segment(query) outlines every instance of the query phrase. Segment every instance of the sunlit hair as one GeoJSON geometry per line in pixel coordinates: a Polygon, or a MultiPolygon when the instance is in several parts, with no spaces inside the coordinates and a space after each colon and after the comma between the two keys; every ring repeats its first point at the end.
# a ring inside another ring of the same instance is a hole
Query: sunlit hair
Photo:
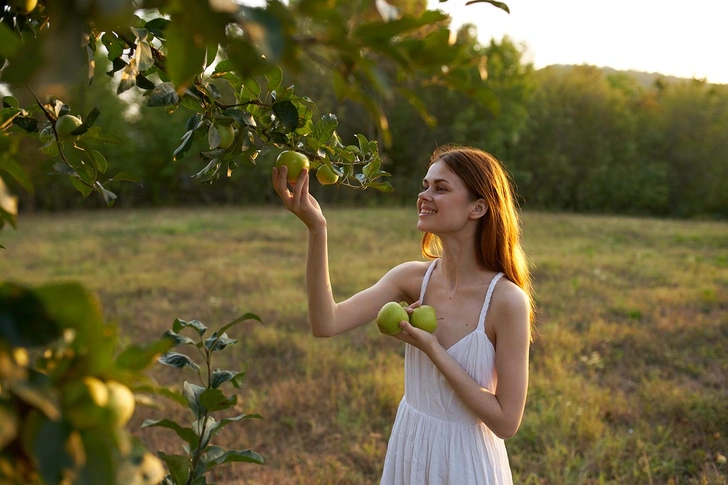
{"type": "MultiPolygon", "coordinates": [[[[528,295],[531,305],[531,332],[533,336],[533,325],[535,308],[528,261],[521,245],[522,238],[520,217],[516,205],[513,187],[505,170],[496,158],[484,151],[472,147],[441,146],[432,154],[428,167],[439,161],[444,162],[450,170],[460,178],[468,189],[473,200],[484,199],[487,206],[487,213],[478,220],[475,240],[477,260],[481,268],[491,271],[502,272],[528,295]]],[[[433,233],[425,232],[422,238],[422,252],[425,257],[436,258],[442,255],[441,240],[433,233]]]]}

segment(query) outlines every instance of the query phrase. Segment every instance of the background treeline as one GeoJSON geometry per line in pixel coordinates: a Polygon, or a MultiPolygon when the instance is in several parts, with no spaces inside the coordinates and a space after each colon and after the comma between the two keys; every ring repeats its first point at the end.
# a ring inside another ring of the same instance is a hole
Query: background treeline
{"type": "MultiPolygon", "coordinates": [[[[417,88],[422,104],[411,104],[408,91],[392,85],[390,98],[382,99],[393,135],[393,145],[386,147],[381,139],[382,154],[396,190],[394,195],[314,186],[313,192],[324,201],[360,204],[411,203],[419,188],[429,155],[437,145],[449,143],[470,144],[491,152],[505,163],[517,185],[522,208],[597,213],[639,214],[675,217],[728,217],[728,86],[586,66],[552,66],[539,70],[524,61],[524,49],[506,38],[483,45],[477,40],[475,27],[465,26],[459,31],[457,42],[466,43],[474,53],[487,55],[487,66],[473,65],[470,82],[487,84],[492,94],[487,108],[475,104],[464,95],[433,86],[417,88]],[[482,80],[483,68],[487,68],[487,79],[482,80]]],[[[181,108],[172,114],[144,106],[144,99],[136,92],[118,97],[102,83],[80,87],[70,103],[73,111],[83,115],[98,102],[104,109],[97,123],[126,141],[102,148],[114,170],[129,170],[142,176],[144,187],[124,182],[116,186],[120,206],[267,203],[275,196],[268,181],[276,152],[259,158],[256,166],[239,169],[231,178],[203,186],[191,176],[204,167],[193,148],[185,159],[173,163],[172,156],[191,111],[181,108]]],[[[337,101],[336,85],[325,70],[310,68],[287,77],[297,93],[317,100],[320,116],[331,111],[340,117],[339,134],[352,144],[355,131],[377,140],[376,128],[361,105],[337,101]]],[[[50,174],[52,162],[31,143],[25,143],[21,159],[37,187],[33,195],[13,186],[21,201],[21,210],[56,210],[103,205],[92,197],[84,201],[67,181],[50,174]]],[[[99,77],[107,67],[98,59],[99,77]]]]}

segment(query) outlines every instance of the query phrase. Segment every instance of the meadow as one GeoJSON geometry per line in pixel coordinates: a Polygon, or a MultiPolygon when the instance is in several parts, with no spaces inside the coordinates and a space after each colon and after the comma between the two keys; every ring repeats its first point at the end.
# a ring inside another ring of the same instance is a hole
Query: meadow
{"type": "MultiPolygon", "coordinates": [[[[156,339],[176,318],[200,320],[212,329],[248,311],[258,314],[265,323],[247,322],[233,329],[230,336],[241,340],[215,366],[248,371],[234,413],[259,412],[264,418],[228,427],[218,438],[229,447],[255,449],[267,459],[267,465],[231,464],[212,476],[220,484],[377,484],[396,407],[403,392],[403,343],[380,335],[374,323],[333,339],[316,339],[308,332],[304,289],[305,227],[280,208],[205,208],[201,209],[111,210],[57,214],[21,214],[18,231],[4,230],[0,242],[8,248],[0,251],[0,278],[30,284],[67,280],[80,281],[99,295],[107,319],[119,324],[125,343],[156,339]]],[[[524,216],[525,247],[532,260],[538,304],[537,335],[531,349],[530,386],[524,421],[516,437],[506,441],[516,484],[728,484],[728,268],[728,223],[527,212],[524,216]]],[[[337,299],[343,299],[375,281],[402,260],[421,259],[414,208],[336,209],[327,210],[330,239],[331,279],[337,299]]],[[[183,422],[189,418],[179,406],[164,400],[165,410],[140,407],[130,425],[151,451],[180,452],[181,444],[171,431],[157,428],[138,430],[142,420],[170,415],[183,422]]],[[[180,388],[183,379],[194,380],[194,374],[156,366],[150,371],[159,382],[180,388]]]]}

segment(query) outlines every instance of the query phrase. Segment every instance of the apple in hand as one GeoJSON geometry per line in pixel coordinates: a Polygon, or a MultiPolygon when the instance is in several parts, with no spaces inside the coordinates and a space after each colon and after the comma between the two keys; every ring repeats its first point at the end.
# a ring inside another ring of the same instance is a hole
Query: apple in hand
{"type": "Polygon", "coordinates": [[[388,302],[382,307],[378,313],[376,320],[381,332],[390,335],[396,335],[402,331],[399,325],[400,321],[409,321],[409,316],[406,310],[397,302],[388,302]]]}
{"type": "Polygon", "coordinates": [[[275,167],[279,169],[283,166],[288,167],[288,173],[287,178],[288,182],[293,183],[297,181],[300,174],[303,169],[309,169],[310,165],[308,159],[305,155],[295,151],[289,150],[281,152],[276,161],[275,167]]]}
{"type": "Polygon", "coordinates": [[[427,305],[422,305],[415,308],[410,316],[410,323],[415,327],[426,331],[433,334],[437,327],[437,321],[435,309],[431,306],[427,305]]]}

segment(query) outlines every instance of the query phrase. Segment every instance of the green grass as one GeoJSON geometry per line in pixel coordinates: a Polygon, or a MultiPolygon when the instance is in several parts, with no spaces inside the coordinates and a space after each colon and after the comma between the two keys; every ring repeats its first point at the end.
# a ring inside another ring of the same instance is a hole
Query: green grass
{"type": "MultiPolygon", "coordinates": [[[[236,464],[225,467],[212,478],[227,484],[377,484],[391,427],[402,390],[402,343],[380,336],[372,324],[335,339],[316,339],[308,332],[305,315],[304,270],[306,235],[303,225],[283,210],[218,208],[193,210],[115,210],[54,215],[21,215],[19,231],[2,231],[0,278],[33,284],[61,280],[79,280],[99,294],[108,319],[118,322],[128,343],[155,338],[177,318],[197,319],[214,328],[249,310],[260,315],[266,324],[245,323],[232,333],[241,341],[218,366],[248,371],[236,412],[260,412],[265,418],[230,427],[219,436],[227,447],[252,447],[268,460],[267,466],[236,464]]],[[[538,304],[538,335],[532,347],[530,387],[525,419],[517,435],[507,443],[516,484],[727,484],[728,466],[715,458],[728,454],[728,227],[727,223],[529,213],[524,217],[525,247],[533,261],[538,304]]],[[[328,210],[332,282],[339,300],[376,281],[387,269],[404,260],[420,258],[415,210],[398,209],[328,210]]],[[[136,432],[152,450],[180,451],[173,433],[147,428],[136,432]]],[[[159,367],[152,372],[161,383],[173,384],[194,376],[159,367]]],[[[162,411],[142,408],[130,425],[135,428],[146,418],[161,418],[162,411]]],[[[185,412],[171,404],[166,412],[180,420],[187,420],[185,412]]]]}

